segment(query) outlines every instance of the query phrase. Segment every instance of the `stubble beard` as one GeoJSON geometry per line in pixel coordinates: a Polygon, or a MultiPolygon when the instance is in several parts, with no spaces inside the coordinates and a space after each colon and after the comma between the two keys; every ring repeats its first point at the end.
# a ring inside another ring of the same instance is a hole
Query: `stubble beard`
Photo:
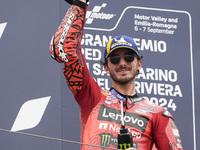
{"type": "Polygon", "coordinates": [[[130,77],[117,77],[113,74],[115,73],[110,72],[110,75],[113,81],[121,85],[124,85],[130,83],[135,79],[137,72],[136,72],[130,77]]]}

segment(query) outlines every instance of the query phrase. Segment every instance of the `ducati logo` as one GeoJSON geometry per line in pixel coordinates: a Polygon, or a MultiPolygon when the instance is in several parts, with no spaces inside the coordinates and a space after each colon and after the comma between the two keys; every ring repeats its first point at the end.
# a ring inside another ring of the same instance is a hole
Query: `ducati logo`
{"type": "Polygon", "coordinates": [[[0,40],[2,36],[7,24],[7,22],[3,23],[0,23],[0,40]]]}

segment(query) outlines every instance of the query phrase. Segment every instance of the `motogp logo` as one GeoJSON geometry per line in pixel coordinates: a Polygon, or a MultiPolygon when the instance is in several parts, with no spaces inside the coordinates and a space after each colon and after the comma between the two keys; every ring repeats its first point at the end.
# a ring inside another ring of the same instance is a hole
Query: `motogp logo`
{"type": "Polygon", "coordinates": [[[91,24],[92,23],[94,19],[109,20],[113,18],[115,15],[116,14],[109,14],[102,12],[100,12],[101,8],[106,7],[106,5],[108,4],[104,3],[100,6],[93,6],[95,7],[91,10],[93,11],[87,11],[86,18],[86,22],[84,23],[89,24],[91,24]]]}

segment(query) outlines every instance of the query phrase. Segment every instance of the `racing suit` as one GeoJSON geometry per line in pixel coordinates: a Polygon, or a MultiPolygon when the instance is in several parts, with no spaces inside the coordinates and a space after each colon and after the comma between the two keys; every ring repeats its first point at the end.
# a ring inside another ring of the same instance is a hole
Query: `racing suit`
{"type": "MultiPolygon", "coordinates": [[[[81,42],[87,7],[88,6],[83,3],[76,1],[68,10],[57,31],[53,37],[50,44],[50,54],[58,63],[64,63],[63,72],[69,88],[72,92],[80,108],[81,142],[100,146],[116,148],[117,146],[117,136],[121,128],[120,101],[124,101],[124,115],[125,113],[124,121],[126,126],[132,134],[134,147],[139,150],[148,150],[152,149],[154,142],[157,149],[162,150],[182,150],[179,132],[170,113],[161,107],[146,100],[136,95],[132,96],[126,96],[121,94],[111,87],[111,91],[105,91],[101,89],[90,75],[84,58],[81,52],[81,42]]],[[[103,148],[86,145],[82,145],[81,150],[102,150],[103,148]]]]}

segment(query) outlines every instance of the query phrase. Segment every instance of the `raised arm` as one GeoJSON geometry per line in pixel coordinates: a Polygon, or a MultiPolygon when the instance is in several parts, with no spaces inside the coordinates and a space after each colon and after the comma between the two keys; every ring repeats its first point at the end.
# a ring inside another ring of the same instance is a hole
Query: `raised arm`
{"type": "Polygon", "coordinates": [[[85,20],[85,17],[84,17],[86,13],[87,5],[83,2],[76,0],[70,8],[69,8],[58,29],[54,36],[52,38],[50,45],[50,51],[51,57],[60,63],[64,63],[63,71],[67,82],[70,89],[73,93],[75,96],[79,93],[82,88],[83,82],[83,73],[84,67],[86,67],[85,61],[81,53],[81,45],[80,45],[83,33],[83,29],[85,20]]]}

